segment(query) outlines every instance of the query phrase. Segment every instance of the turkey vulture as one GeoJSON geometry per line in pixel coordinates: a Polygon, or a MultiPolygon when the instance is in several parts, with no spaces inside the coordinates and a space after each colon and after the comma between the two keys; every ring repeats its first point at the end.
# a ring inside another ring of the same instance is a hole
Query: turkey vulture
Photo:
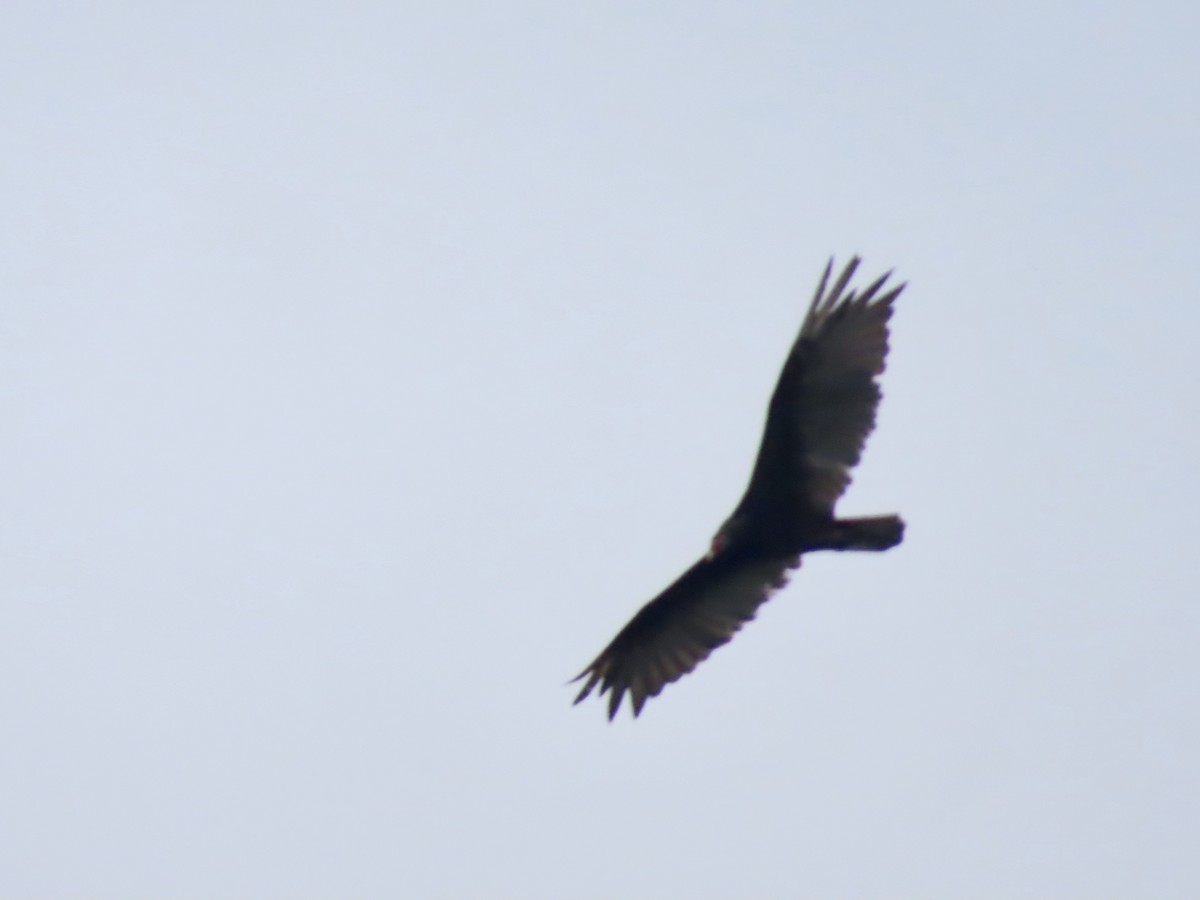
{"type": "Polygon", "coordinates": [[[854,256],[827,292],[834,260],[829,260],[799,334],[789,353],[769,405],[761,447],[745,495],[712,540],[709,552],[659,595],[643,607],[575,681],[587,679],[574,702],[579,703],[599,685],[599,696],[609,691],[608,718],[613,720],[627,692],[636,718],[647,699],[692,670],[716,648],[728,642],[774,591],[786,585],[789,570],[799,567],[802,553],[817,550],[887,550],[901,542],[905,525],[898,515],[836,519],[833,507],[850,482],[850,469],[858,463],[865,440],[873,427],[881,393],[875,379],[883,371],[888,347],[888,321],[904,283],[881,294],[889,271],[860,293],[846,290],[861,260],[854,256]]]}

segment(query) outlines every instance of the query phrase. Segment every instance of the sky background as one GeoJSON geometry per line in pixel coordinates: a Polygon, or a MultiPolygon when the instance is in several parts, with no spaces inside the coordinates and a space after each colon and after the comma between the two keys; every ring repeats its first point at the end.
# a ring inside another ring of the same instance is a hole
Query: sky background
{"type": "Polygon", "coordinates": [[[0,896],[7,898],[992,898],[1196,897],[1200,892],[1200,616],[1194,542],[1200,509],[1197,248],[1200,237],[1200,7],[1191,2],[821,3],[9,3],[0,15],[0,448],[0,896]],[[880,420],[841,512],[904,514],[907,541],[887,555],[815,555],[734,642],[631,718],[609,722],[566,686],[635,611],[700,554],[745,487],[770,390],[827,257],[858,252],[864,279],[893,267],[910,284],[897,306],[880,420]]]}

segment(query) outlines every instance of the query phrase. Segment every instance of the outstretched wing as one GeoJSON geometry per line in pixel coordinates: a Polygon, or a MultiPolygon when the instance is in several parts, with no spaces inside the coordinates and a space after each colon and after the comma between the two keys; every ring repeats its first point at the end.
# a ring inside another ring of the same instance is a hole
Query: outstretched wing
{"type": "Polygon", "coordinates": [[[739,510],[783,503],[790,509],[828,516],[851,480],[850,469],[859,462],[864,443],[874,424],[881,393],[875,379],[884,369],[892,304],[905,285],[880,293],[891,272],[874,281],[861,294],[847,288],[861,260],[854,256],[828,291],[833,259],[828,263],[798,336],[791,349],[770,403],[763,439],[748,489],[739,510]]]}
{"type": "Polygon", "coordinates": [[[644,606],[597,658],[575,680],[588,679],[574,702],[579,704],[599,684],[599,695],[609,692],[608,714],[610,721],[616,714],[627,691],[636,717],[648,698],[658,695],[664,686],[690,672],[716,648],[726,643],[772,594],[787,582],[787,570],[799,566],[799,557],[770,560],[739,560],[732,554],[702,559],[653,600],[644,606]]]}

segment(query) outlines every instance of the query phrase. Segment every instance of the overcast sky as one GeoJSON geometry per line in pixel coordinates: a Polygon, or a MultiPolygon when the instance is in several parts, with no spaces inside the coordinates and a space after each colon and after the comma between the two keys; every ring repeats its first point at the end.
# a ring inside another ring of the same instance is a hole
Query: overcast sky
{"type": "Polygon", "coordinates": [[[7,898],[1059,898],[1200,896],[1200,610],[1195,543],[1200,512],[1197,248],[1200,243],[1200,8],[1191,2],[817,3],[10,3],[0,15],[0,430],[0,896],[7,898]],[[637,608],[699,556],[745,486],[772,384],[828,256],[864,255],[863,279],[892,268],[910,285],[898,304],[879,423],[841,512],[904,514],[907,541],[887,554],[814,556],[735,641],[632,718],[613,722],[566,686],[637,608]]]}

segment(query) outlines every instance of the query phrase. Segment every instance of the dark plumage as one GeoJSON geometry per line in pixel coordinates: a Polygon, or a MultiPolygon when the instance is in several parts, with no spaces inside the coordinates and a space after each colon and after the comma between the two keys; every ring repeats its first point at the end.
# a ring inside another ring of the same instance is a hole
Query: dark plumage
{"type": "Polygon", "coordinates": [[[709,553],[641,609],[576,680],[587,679],[575,702],[583,701],[595,688],[609,693],[608,716],[613,719],[628,692],[635,717],[648,699],[690,671],[741,628],[774,591],[786,584],[789,570],[799,567],[802,553],[818,550],[885,550],[902,542],[904,524],[897,515],[837,520],[834,505],[851,481],[850,471],[859,461],[865,440],[872,429],[881,393],[875,378],[883,371],[888,347],[888,321],[903,284],[881,293],[890,271],[859,293],[846,289],[861,260],[855,256],[830,288],[833,260],[829,261],[770,401],[764,435],[748,488],[739,504],[714,537],[709,553]]]}

